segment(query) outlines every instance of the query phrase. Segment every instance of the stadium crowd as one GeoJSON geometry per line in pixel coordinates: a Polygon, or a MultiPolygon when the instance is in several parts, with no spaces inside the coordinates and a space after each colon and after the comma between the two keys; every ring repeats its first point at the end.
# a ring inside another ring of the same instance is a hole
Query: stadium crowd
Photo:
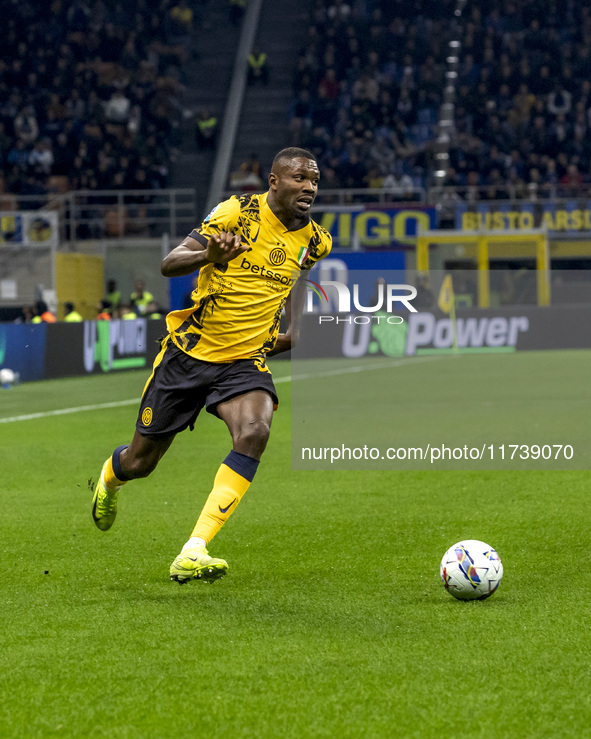
{"type": "Polygon", "coordinates": [[[344,0],[318,0],[314,4],[306,43],[298,58],[294,75],[294,98],[289,111],[290,143],[306,146],[314,152],[323,166],[323,188],[389,187],[395,192],[409,196],[414,186],[424,186],[431,163],[430,143],[435,135],[444,79],[446,46],[451,31],[454,3],[449,0],[437,3],[421,0],[411,4],[394,1],[348,3],[344,0]]]}
{"type": "Polygon", "coordinates": [[[461,61],[458,77],[455,121],[456,133],[450,159],[449,184],[487,185],[487,196],[504,197],[512,190],[527,197],[532,194],[549,195],[560,185],[561,194],[571,197],[580,193],[582,185],[591,181],[591,148],[589,137],[591,118],[591,8],[583,3],[553,0],[486,2],[472,2],[463,25],[461,61]]]}
{"type": "Polygon", "coordinates": [[[0,15],[3,19],[3,41],[0,51],[0,162],[4,175],[0,179],[0,191],[20,195],[19,208],[27,208],[25,196],[72,189],[147,189],[167,186],[169,167],[179,144],[183,88],[183,65],[192,52],[190,37],[200,1],[174,0],[127,0],[123,3],[106,0],[77,0],[40,3],[29,0],[0,0],[0,15]]]}
{"type": "Polygon", "coordinates": [[[444,85],[449,40],[461,41],[460,63],[456,81],[455,129],[452,133],[446,184],[484,188],[483,197],[494,198],[551,194],[559,184],[565,195],[579,193],[582,185],[591,181],[591,76],[591,9],[582,2],[550,0],[475,0],[465,5],[462,16],[454,15],[456,1],[419,0],[411,4],[396,0],[315,0],[306,44],[299,55],[294,74],[294,98],[288,113],[291,143],[312,148],[323,166],[323,187],[383,187],[406,199],[414,186],[429,186],[434,141],[444,85]]]}
{"type": "MultiPolygon", "coordinates": [[[[591,182],[591,7],[573,0],[470,0],[456,16],[457,0],[313,0],[306,41],[294,68],[293,99],[289,109],[289,143],[310,148],[322,164],[324,189],[380,187],[401,199],[412,199],[416,188],[429,187],[450,41],[457,38],[461,44],[456,81],[455,114],[445,184],[481,189],[483,198],[544,196],[557,191],[569,197],[591,182]]],[[[179,151],[183,113],[184,65],[194,52],[193,32],[198,26],[207,0],[78,0],[37,3],[32,0],[0,0],[0,15],[5,20],[0,65],[0,191],[20,196],[19,208],[27,208],[25,196],[72,189],[150,189],[169,185],[169,168],[179,151]]],[[[245,0],[232,0],[229,6],[237,23],[245,0]]]]}

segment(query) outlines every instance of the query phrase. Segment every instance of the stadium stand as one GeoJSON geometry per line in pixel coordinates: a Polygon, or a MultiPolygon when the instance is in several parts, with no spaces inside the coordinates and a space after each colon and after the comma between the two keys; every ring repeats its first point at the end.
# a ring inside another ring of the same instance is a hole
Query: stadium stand
{"type": "MultiPolygon", "coordinates": [[[[454,81],[453,112],[444,180],[436,182],[454,188],[455,196],[486,199],[574,196],[586,191],[591,181],[591,81],[591,10],[581,2],[484,0],[418,0],[412,6],[399,0],[312,0],[307,21],[302,23],[304,8],[293,6],[293,24],[264,12],[257,35],[272,64],[269,86],[248,89],[233,157],[234,173],[253,151],[265,163],[269,152],[289,143],[313,149],[322,166],[324,189],[385,187],[392,199],[409,200],[432,185],[444,97],[450,40],[458,39],[458,63],[454,81]],[[291,94],[286,126],[278,113],[291,94]]],[[[0,11],[6,20],[0,61],[0,196],[10,208],[35,208],[46,194],[72,190],[137,189],[196,186],[203,193],[215,159],[212,145],[195,152],[195,126],[207,114],[219,127],[226,85],[211,85],[211,73],[228,78],[233,61],[219,42],[219,31],[231,32],[233,45],[240,30],[228,22],[244,4],[233,2],[208,6],[207,0],[78,0],[40,5],[31,1],[0,0],[0,11]]]]}
{"type": "Polygon", "coordinates": [[[483,1],[471,2],[462,26],[462,50],[458,81],[455,122],[456,133],[451,152],[449,181],[454,184],[483,186],[487,198],[547,196],[559,194],[571,197],[587,189],[590,181],[591,147],[588,134],[591,112],[591,10],[586,4],[548,0],[541,2],[483,1]]]}
{"type": "MultiPolygon", "coordinates": [[[[18,196],[39,195],[71,189],[96,189],[111,187],[148,189],[168,186],[170,165],[178,153],[184,83],[182,69],[192,52],[186,0],[129,0],[125,3],[82,0],[71,2],[35,3],[30,0],[0,0],[0,14],[4,21],[3,43],[0,52],[0,159],[4,176],[0,180],[0,191],[18,196]]],[[[18,208],[35,207],[35,201],[22,200],[18,208]]]]}
{"type": "Polygon", "coordinates": [[[414,187],[426,186],[431,162],[431,142],[435,136],[444,74],[445,44],[452,34],[453,6],[451,2],[434,3],[424,0],[407,7],[401,2],[366,2],[349,5],[343,0],[320,0],[313,5],[307,40],[297,59],[293,82],[294,97],[288,113],[291,144],[312,148],[322,164],[324,173],[332,187],[380,187],[386,177],[394,178],[397,184],[411,182],[414,187]]]}
{"type": "Polygon", "coordinates": [[[216,150],[219,146],[227,95],[231,84],[236,50],[239,44],[245,3],[241,1],[193,0],[191,6],[199,5],[201,19],[193,34],[194,49],[192,55],[183,66],[184,73],[188,81],[183,98],[183,107],[191,116],[185,120],[178,161],[171,166],[170,186],[176,188],[192,188],[196,189],[197,211],[203,216],[215,161],[216,150]],[[204,123],[207,129],[206,138],[202,138],[199,129],[204,123]],[[201,146],[196,145],[201,137],[201,146]]]}
{"type": "MultiPolygon", "coordinates": [[[[241,166],[254,152],[265,168],[269,166],[276,152],[289,143],[285,120],[285,112],[290,102],[294,60],[304,40],[307,27],[310,3],[281,2],[277,5],[265,0],[256,32],[255,44],[266,53],[269,72],[267,85],[255,84],[246,87],[235,144],[230,167],[229,189],[235,190],[233,184],[236,180],[234,174],[240,171],[241,166]]],[[[263,182],[266,183],[266,173],[262,173],[263,182]]]]}
{"type": "Polygon", "coordinates": [[[488,199],[578,194],[591,181],[591,146],[588,131],[591,121],[591,10],[582,3],[561,3],[556,0],[516,3],[511,0],[477,0],[468,4],[425,0],[410,5],[394,0],[379,0],[347,4],[344,0],[317,0],[312,7],[307,41],[295,63],[292,101],[288,110],[289,142],[311,148],[320,160],[331,187],[374,187],[387,178],[410,178],[415,186],[432,186],[434,140],[438,134],[438,112],[441,106],[449,41],[459,39],[459,68],[455,80],[455,101],[445,185],[455,186],[459,193],[488,199]]]}

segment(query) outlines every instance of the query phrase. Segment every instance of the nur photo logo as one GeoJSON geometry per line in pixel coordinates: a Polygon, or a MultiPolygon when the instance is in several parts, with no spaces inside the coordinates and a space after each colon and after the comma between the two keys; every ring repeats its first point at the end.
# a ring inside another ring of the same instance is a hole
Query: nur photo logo
{"type": "MultiPolygon", "coordinates": [[[[328,303],[328,298],[325,291],[321,285],[315,282],[310,280],[305,280],[309,290],[313,292],[312,293],[317,295],[321,303],[323,302],[328,303]]],[[[311,293],[308,294],[311,295],[311,293]]]]}
{"type": "MultiPolygon", "coordinates": [[[[334,305],[335,309],[330,312],[350,314],[356,312],[367,314],[384,313],[392,313],[396,310],[405,309],[413,313],[418,312],[411,302],[417,295],[416,287],[405,284],[387,284],[380,282],[377,286],[376,292],[371,299],[372,305],[363,305],[360,296],[360,286],[356,283],[352,286],[352,290],[345,284],[339,281],[328,280],[317,283],[307,279],[308,294],[306,308],[306,312],[310,313],[314,312],[314,294],[318,297],[321,304],[334,305]],[[325,288],[331,289],[331,299],[329,299],[325,288]]],[[[324,314],[319,316],[319,323],[335,321],[339,322],[338,316],[324,314]]],[[[404,322],[401,317],[396,316],[396,323],[404,322]]],[[[367,320],[371,320],[368,315],[367,320]]]]}

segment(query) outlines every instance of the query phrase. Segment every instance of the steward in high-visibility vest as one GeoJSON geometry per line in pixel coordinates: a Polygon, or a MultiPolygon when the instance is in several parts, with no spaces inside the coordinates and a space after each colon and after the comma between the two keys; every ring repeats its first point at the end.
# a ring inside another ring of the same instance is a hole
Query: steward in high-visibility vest
{"type": "Polygon", "coordinates": [[[216,127],[217,123],[217,118],[211,114],[206,120],[198,119],[197,125],[201,133],[205,135],[210,135],[211,131],[216,127]]]}
{"type": "Polygon", "coordinates": [[[41,315],[33,317],[30,323],[40,323],[44,322],[49,323],[55,323],[57,319],[51,312],[45,310],[41,315]]]}
{"type": "Polygon", "coordinates": [[[107,300],[102,299],[97,306],[98,313],[95,320],[111,320],[111,314],[110,312],[112,309],[111,303],[107,300]]]}
{"type": "Polygon", "coordinates": [[[66,302],[64,305],[65,314],[63,320],[66,322],[83,322],[83,317],[76,311],[72,302],[66,302]]]}
{"type": "Polygon", "coordinates": [[[123,304],[120,306],[119,315],[120,319],[125,320],[134,320],[138,318],[134,305],[127,304],[123,304]]]}
{"type": "Polygon", "coordinates": [[[248,57],[248,74],[247,72],[248,83],[251,84],[260,79],[264,85],[268,84],[267,54],[255,47],[248,57]]]}
{"type": "Polygon", "coordinates": [[[154,296],[149,291],[145,290],[145,284],[143,280],[135,280],[135,289],[130,296],[130,303],[137,309],[136,312],[143,315],[146,312],[148,304],[154,300],[154,296]]]}
{"type": "Polygon", "coordinates": [[[196,129],[195,133],[198,147],[201,149],[211,149],[215,148],[215,143],[218,125],[218,120],[214,115],[210,115],[208,110],[204,110],[198,117],[196,123],[196,129]]]}
{"type": "Polygon", "coordinates": [[[32,319],[31,323],[40,323],[44,322],[49,323],[55,323],[57,319],[49,310],[47,304],[43,301],[37,301],[36,306],[36,314],[32,319]]]}
{"type": "Polygon", "coordinates": [[[109,279],[107,286],[107,293],[105,298],[111,305],[115,310],[119,307],[121,300],[121,292],[117,288],[116,281],[113,279],[109,279]]]}

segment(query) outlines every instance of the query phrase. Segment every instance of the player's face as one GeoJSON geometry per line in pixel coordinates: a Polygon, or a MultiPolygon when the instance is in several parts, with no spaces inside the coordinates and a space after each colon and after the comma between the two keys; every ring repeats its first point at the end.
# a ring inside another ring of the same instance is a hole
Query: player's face
{"type": "Polygon", "coordinates": [[[270,187],[274,192],[277,203],[282,209],[298,219],[309,219],[310,209],[317,195],[320,175],[318,166],[315,161],[305,158],[296,158],[289,160],[281,161],[279,166],[270,174],[270,187]]]}

